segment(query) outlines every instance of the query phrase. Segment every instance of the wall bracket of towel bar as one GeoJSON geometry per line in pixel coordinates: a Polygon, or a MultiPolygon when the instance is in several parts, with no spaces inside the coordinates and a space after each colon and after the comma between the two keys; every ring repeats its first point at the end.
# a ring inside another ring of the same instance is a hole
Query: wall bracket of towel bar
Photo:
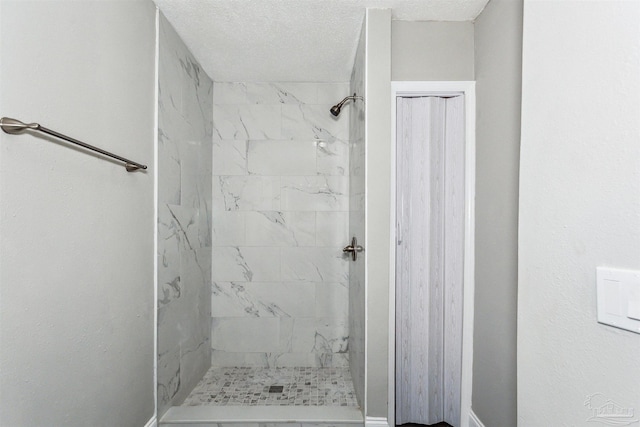
{"type": "Polygon", "coordinates": [[[12,134],[20,134],[27,130],[38,131],[55,137],[77,145],[123,162],[125,167],[128,172],[132,172],[141,169],[146,170],[147,166],[130,160],[107,151],[78,140],[57,132],[44,127],[37,123],[24,123],[18,120],[6,117],[2,117],[0,120],[0,126],[5,133],[12,134]]]}

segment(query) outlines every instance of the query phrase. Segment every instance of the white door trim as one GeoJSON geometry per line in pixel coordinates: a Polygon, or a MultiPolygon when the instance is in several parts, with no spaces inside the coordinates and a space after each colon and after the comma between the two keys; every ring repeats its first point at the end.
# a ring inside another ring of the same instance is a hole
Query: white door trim
{"type": "Polygon", "coordinates": [[[462,362],[461,399],[461,427],[468,427],[471,411],[473,352],[473,342],[475,247],[474,239],[475,235],[475,126],[476,114],[475,81],[391,81],[392,120],[391,169],[391,198],[392,202],[390,226],[390,266],[389,289],[389,372],[388,422],[390,426],[395,425],[395,269],[396,243],[396,212],[395,208],[396,192],[396,96],[434,96],[464,94],[465,100],[465,216],[464,238],[465,240],[464,257],[463,326],[462,362]]]}

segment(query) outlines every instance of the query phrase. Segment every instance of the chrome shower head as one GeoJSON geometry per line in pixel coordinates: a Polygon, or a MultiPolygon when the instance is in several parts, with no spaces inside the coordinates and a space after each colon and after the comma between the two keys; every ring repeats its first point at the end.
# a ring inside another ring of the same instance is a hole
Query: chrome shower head
{"type": "Polygon", "coordinates": [[[355,92],[352,96],[348,96],[346,97],[341,101],[337,104],[330,108],[330,112],[333,116],[337,117],[340,114],[342,106],[348,101],[351,100],[362,99],[362,97],[357,96],[355,92]]]}

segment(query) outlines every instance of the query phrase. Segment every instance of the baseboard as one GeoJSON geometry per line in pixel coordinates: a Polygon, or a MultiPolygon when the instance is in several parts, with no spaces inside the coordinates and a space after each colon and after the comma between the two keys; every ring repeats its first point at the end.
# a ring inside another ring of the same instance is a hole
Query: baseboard
{"type": "Polygon", "coordinates": [[[144,427],[157,427],[157,420],[155,414],[145,425],[144,427]]]}
{"type": "Polygon", "coordinates": [[[484,425],[473,411],[473,410],[470,411],[469,422],[469,427],[485,427],[484,425]]]}
{"type": "Polygon", "coordinates": [[[367,416],[365,419],[365,427],[390,427],[388,421],[389,420],[385,417],[371,417],[367,416]]]}

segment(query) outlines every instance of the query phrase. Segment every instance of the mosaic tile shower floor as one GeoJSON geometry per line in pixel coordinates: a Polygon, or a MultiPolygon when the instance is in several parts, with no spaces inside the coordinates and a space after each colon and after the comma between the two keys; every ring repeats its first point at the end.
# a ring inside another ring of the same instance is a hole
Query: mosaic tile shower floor
{"type": "Polygon", "coordinates": [[[358,406],[350,373],[348,368],[311,368],[307,367],[285,368],[251,368],[247,367],[215,368],[210,369],[186,399],[182,406],[198,406],[205,405],[230,406],[358,406]]]}

